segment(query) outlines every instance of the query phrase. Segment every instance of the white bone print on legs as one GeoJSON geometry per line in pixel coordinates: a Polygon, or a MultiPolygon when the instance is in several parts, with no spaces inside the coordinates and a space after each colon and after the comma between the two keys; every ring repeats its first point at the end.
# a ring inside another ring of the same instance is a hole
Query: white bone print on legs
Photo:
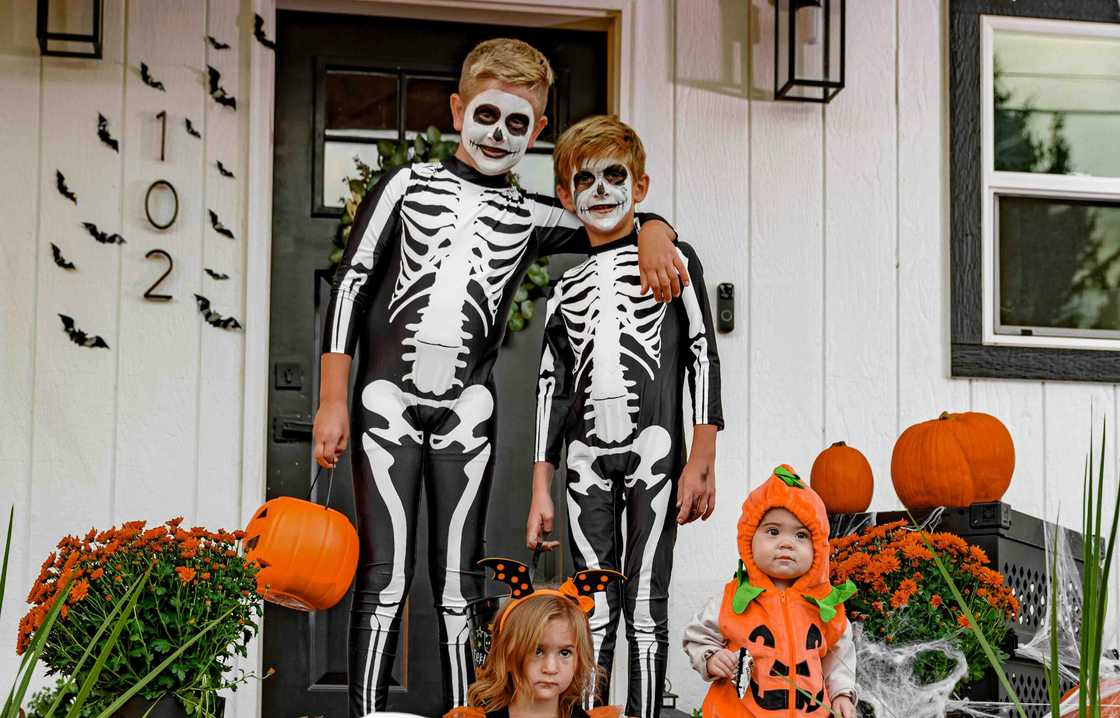
{"type": "Polygon", "coordinates": [[[464,383],[456,374],[466,366],[465,358],[479,334],[486,336],[495,323],[505,284],[518,268],[526,249],[525,239],[531,225],[507,225],[510,213],[528,213],[513,207],[518,196],[512,190],[488,188],[431,177],[426,184],[418,187],[405,203],[412,211],[403,213],[404,234],[400,270],[389,306],[391,322],[404,310],[415,305],[417,320],[406,325],[411,334],[403,340],[403,361],[410,367],[403,379],[412,382],[421,393],[443,396],[464,383]],[[445,185],[454,185],[454,194],[445,185]]]}
{"type": "Polygon", "coordinates": [[[362,445],[378,500],[363,502],[363,514],[375,534],[362,538],[372,546],[359,571],[358,590],[363,598],[359,618],[368,630],[357,632],[361,655],[351,661],[352,711],[384,709],[403,602],[410,584],[413,566],[410,525],[415,523],[421,481],[425,483],[431,514],[429,536],[429,564],[440,624],[440,659],[446,694],[454,705],[463,705],[473,673],[469,644],[468,606],[482,595],[481,573],[473,567],[481,557],[484,516],[492,473],[493,395],[486,386],[470,385],[456,399],[440,400],[416,396],[385,380],[376,380],[364,389],[361,396],[367,427],[362,433],[362,445]]]}

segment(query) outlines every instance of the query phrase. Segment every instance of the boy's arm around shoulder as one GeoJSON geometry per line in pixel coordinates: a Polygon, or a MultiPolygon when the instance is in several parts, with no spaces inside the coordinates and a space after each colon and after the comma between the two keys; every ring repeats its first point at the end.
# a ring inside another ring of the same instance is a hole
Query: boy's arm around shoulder
{"type": "Polygon", "coordinates": [[[687,242],[681,240],[677,245],[677,249],[692,279],[691,283],[682,293],[681,304],[686,320],[687,342],[687,382],[691,393],[693,420],[695,425],[710,424],[721,430],[724,426],[721,396],[721,376],[716,334],[701,261],[695,248],[687,242]]]}
{"type": "Polygon", "coordinates": [[[707,662],[711,655],[726,646],[726,642],[719,629],[719,613],[722,602],[722,595],[710,599],[692,618],[684,629],[682,637],[682,646],[689,659],[691,667],[708,683],[715,679],[707,671],[707,662]]]}

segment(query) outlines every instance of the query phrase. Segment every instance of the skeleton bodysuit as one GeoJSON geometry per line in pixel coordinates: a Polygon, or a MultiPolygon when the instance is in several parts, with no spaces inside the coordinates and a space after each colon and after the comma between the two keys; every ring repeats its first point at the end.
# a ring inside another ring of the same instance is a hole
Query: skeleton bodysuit
{"type": "Polygon", "coordinates": [[[512,298],[533,258],[557,251],[586,251],[587,241],[578,221],[552,200],[531,195],[509,185],[506,175],[488,176],[453,158],[438,163],[416,164],[388,172],[361,204],[335,281],[325,326],[323,351],[353,354],[360,340],[358,382],[352,402],[354,489],[361,552],[350,619],[349,668],[351,717],[385,709],[402,608],[413,574],[416,519],[422,480],[430,506],[429,565],[440,624],[442,670],[447,707],[464,704],[473,669],[467,641],[467,607],[482,595],[483,575],[476,562],[483,557],[484,522],[493,467],[495,397],[491,379],[512,298]]]}
{"type": "MultiPolygon", "coordinates": [[[[692,280],[679,301],[667,306],[641,295],[635,234],[592,249],[592,257],[563,275],[549,300],[538,387],[536,460],[559,465],[561,446],[566,446],[568,521],[574,568],[604,567],[622,571],[630,581],[596,597],[597,605],[590,619],[598,663],[610,675],[619,614],[625,614],[630,650],[630,678],[626,715],[650,718],[658,715],[668,652],[667,599],[676,529],[675,488],[685,457],[683,417],[684,385],[689,385],[693,423],[722,426],[718,354],[701,268],[693,249],[684,243],[677,245],[692,280]],[[622,558],[621,516],[627,511],[626,557],[622,558]]],[[[606,702],[606,679],[600,686],[599,700],[606,702]]]]}

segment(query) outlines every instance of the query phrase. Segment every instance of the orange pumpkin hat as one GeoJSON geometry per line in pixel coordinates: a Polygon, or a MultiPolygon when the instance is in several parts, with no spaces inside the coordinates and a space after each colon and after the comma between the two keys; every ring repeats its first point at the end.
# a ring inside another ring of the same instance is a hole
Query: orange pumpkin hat
{"type": "Polygon", "coordinates": [[[823,598],[831,592],[828,536],[829,526],[827,511],[819,495],[803,483],[790,466],[784,464],[776,468],[768,480],[751,492],[744,503],[738,526],[738,549],[750,582],[754,586],[772,591],[775,587],[769,576],[762,572],[754,561],[751,547],[753,538],[765,513],[774,508],[783,508],[789,511],[810,531],[813,547],[813,561],[808,571],[790,586],[794,592],[823,598]]]}

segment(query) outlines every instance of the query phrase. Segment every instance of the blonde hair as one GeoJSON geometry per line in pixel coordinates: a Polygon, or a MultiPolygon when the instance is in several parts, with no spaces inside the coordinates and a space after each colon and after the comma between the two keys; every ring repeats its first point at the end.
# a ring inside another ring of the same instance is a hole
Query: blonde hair
{"type": "Polygon", "coordinates": [[[616,115],[599,115],[586,118],[569,127],[558,139],[553,152],[554,170],[558,183],[567,189],[573,175],[586,160],[597,158],[610,158],[623,160],[636,180],[644,176],[646,154],[640,138],[632,128],[618,119],[616,115]]]}
{"type": "Polygon", "coordinates": [[[548,90],[554,80],[554,75],[547,58],[539,51],[524,41],[508,38],[495,38],[481,43],[474,47],[463,62],[459,84],[459,93],[467,104],[478,91],[479,84],[486,79],[494,79],[506,84],[527,88],[533,92],[536,101],[532,103],[537,115],[543,115],[547,100],[548,90]]]}
{"type": "Polygon", "coordinates": [[[546,625],[550,620],[561,619],[569,625],[575,638],[575,670],[572,682],[559,697],[560,716],[570,716],[575,707],[581,705],[586,694],[596,686],[599,670],[595,662],[588,619],[576,601],[567,597],[545,594],[529,596],[517,603],[507,604],[494,619],[495,633],[485,664],[479,669],[475,682],[468,688],[468,705],[492,712],[510,705],[518,693],[532,695],[532,689],[523,673],[526,658],[535,654],[546,625]]]}

